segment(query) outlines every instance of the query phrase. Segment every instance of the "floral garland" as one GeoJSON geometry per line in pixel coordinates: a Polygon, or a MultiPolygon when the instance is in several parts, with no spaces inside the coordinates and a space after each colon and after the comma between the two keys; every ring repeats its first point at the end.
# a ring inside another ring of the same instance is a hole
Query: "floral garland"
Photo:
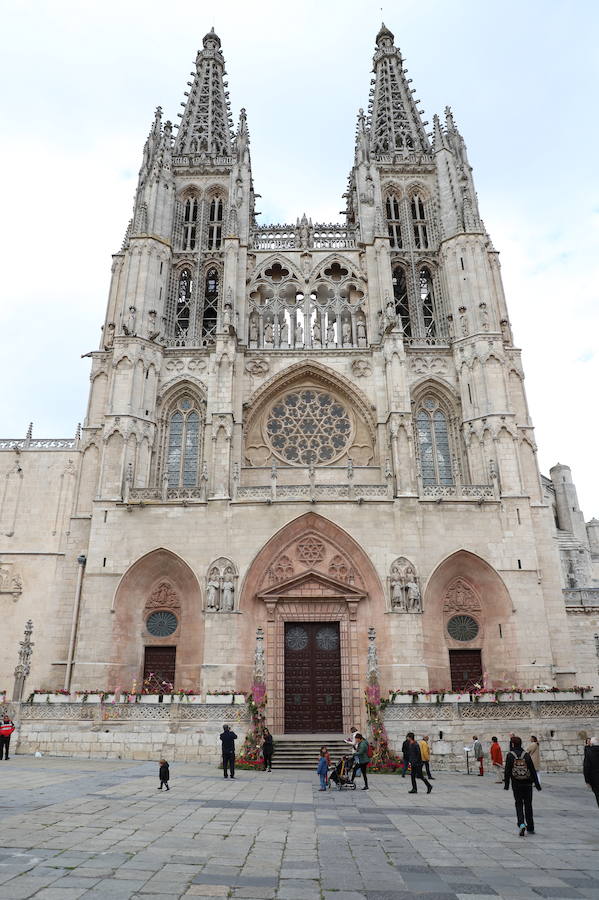
{"type": "Polygon", "coordinates": [[[497,702],[503,694],[518,694],[522,700],[524,694],[548,694],[567,693],[578,694],[582,697],[593,690],[592,686],[575,685],[569,688],[561,688],[556,686],[538,685],[534,687],[524,687],[516,686],[497,688],[491,688],[475,684],[472,690],[462,691],[449,691],[445,689],[422,690],[416,689],[398,689],[389,691],[389,700],[380,700],[381,708],[393,703],[397,697],[409,697],[413,703],[417,702],[419,696],[430,697],[435,697],[435,703],[443,703],[447,693],[457,694],[457,696],[466,698],[475,703],[487,698],[490,702],[497,702]]]}
{"type": "Polygon", "coordinates": [[[267,703],[267,698],[265,686],[262,682],[255,682],[251,693],[246,696],[246,703],[252,724],[246,735],[240,756],[235,763],[240,767],[255,769],[263,764],[262,748],[264,731],[266,719],[265,714],[267,703]]]}
{"type": "Polygon", "coordinates": [[[365,701],[368,725],[371,732],[374,751],[370,761],[370,769],[374,772],[393,772],[401,767],[401,762],[389,747],[388,735],[384,723],[382,713],[389,701],[381,700],[380,686],[375,675],[371,675],[365,693],[365,701]]]}

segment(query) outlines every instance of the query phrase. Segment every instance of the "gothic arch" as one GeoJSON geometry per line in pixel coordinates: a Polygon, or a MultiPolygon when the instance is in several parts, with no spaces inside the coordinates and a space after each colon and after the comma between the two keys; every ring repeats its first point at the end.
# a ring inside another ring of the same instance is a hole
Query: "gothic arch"
{"type": "Polygon", "coordinates": [[[425,586],[423,608],[424,659],[429,673],[429,687],[448,690],[451,686],[450,650],[472,649],[481,651],[482,666],[488,686],[505,687],[513,680],[513,673],[517,667],[518,652],[511,597],[503,580],[496,570],[482,557],[471,551],[460,549],[443,559],[432,572],[425,586]],[[478,633],[474,639],[465,642],[454,640],[447,631],[447,623],[456,613],[471,616],[478,625],[478,633]]]}
{"type": "MultiPolygon", "coordinates": [[[[255,556],[246,573],[241,587],[239,607],[253,633],[259,625],[266,632],[266,669],[269,711],[274,729],[284,730],[284,626],[288,621],[336,621],[340,629],[344,728],[363,720],[363,690],[366,679],[367,633],[371,624],[377,628],[379,657],[384,662],[389,654],[388,631],[384,624],[385,606],[383,587],[373,564],[358,542],[344,529],[317,513],[309,512],[289,522],[271,537],[255,556]]],[[[247,658],[241,661],[251,668],[251,648],[247,648],[247,658]]]]}
{"type": "Polygon", "coordinates": [[[342,253],[331,253],[321,260],[313,267],[308,277],[311,284],[320,272],[324,273],[324,270],[334,263],[344,266],[348,269],[348,274],[344,278],[357,278],[364,281],[364,277],[357,266],[346,256],[342,253]]]}
{"type": "Polygon", "coordinates": [[[248,284],[252,284],[262,277],[268,280],[268,277],[263,275],[264,271],[277,263],[289,271],[289,275],[285,276],[283,282],[289,279],[303,282],[303,278],[296,274],[296,266],[283,254],[279,252],[275,252],[259,262],[254,268],[252,272],[246,279],[248,284]]]}
{"type": "Polygon", "coordinates": [[[112,607],[114,616],[112,626],[112,652],[109,671],[109,686],[129,690],[135,681],[140,688],[142,683],[145,647],[162,646],[176,647],[176,689],[199,690],[203,652],[204,630],[201,590],[197,578],[187,563],[175,553],[165,548],[158,548],[147,553],[134,562],[123,575],[116,589],[112,607]],[[151,609],[170,609],[178,618],[177,630],[167,638],[154,637],[147,631],[146,620],[151,609]],[[160,587],[166,584],[169,597],[162,602],[160,587]]]}
{"type": "MultiPolygon", "coordinates": [[[[191,412],[197,413],[197,452],[194,464],[196,477],[193,485],[189,484],[188,487],[198,487],[202,463],[204,456],[204,442],[206,418],[206,396],[205,387],[192,376],[178,380],[160,395],[157,402],[157,407],[159,411],[155,458],[152,465],[152,479],[156,486],[161,486],[164,477],[168,469],[168,454],[171,417],[176,410],[181,400],[187,396],[191,399],[192,405],[191,412]]],[[[170,487],[183,487],[184,485],[172,483],[170,487]]]]}

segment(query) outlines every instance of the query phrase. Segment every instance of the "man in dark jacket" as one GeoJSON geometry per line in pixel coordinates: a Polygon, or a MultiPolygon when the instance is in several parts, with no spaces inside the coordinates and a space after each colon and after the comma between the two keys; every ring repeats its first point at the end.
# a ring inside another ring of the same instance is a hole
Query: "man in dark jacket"
{"type": "Polygon", "coordinates": [[[235,764],[235,740],[238,738],[235,732],[231,731],[229,725],[223,724],[223,731],[220,735],[220,739],[222,746],[223,772],[225,778],[228,778],[228,770],[230,770],[230,776],[234,780],[235,764]]]}
{"type": "Polygon", "coordinates": [[[418,792],[416,781],[417,778],[423,781],[427,788],[427,794],[430,794],[433,788],[429,781],[424,776],[422,770],[422,760],[420,747],[412,731],[407,734],[407,739],[409,743],[408,748],[408,761],[411,767],[411,778],[412,788],[408,793],[414,794],[418,792]]]}
{"type": "Polygon", "coordinates": [[[4,715],[3,720],[0,724],[0,760],[4,757],[7,761],[9,758],[9,748],[11,736],[15,729],[15,725],[14,724],[7,715],[4,715]]]}
{"type": "Polygon", "coordinates": [[[599,740],[596,736],[590,739],[589,745],[585,747],[584,752],[583,772],[585,781],[594,792],[598,807],[599,805],[599,740]]]}
{"type": "Polygon", "coordinates": [[[402,779],[406,775],[409,764],[409,751],[410,741],[407,735],[401,747],[402,753],[403,762],[402,779]]]}
{"type": "Polygon", "coordinates": [[[511,748],[506,757],[504,776],[504,789],[508,790],[511,782],[515,803],[518,827],[520,836],[524,836],[526,831],[535,833],[532,802],[532,790],[533,784],[540,792],[541,786],[534,765],[528,753],[524,752],[521,738],[517,736],[511,736],[511,748]]]}

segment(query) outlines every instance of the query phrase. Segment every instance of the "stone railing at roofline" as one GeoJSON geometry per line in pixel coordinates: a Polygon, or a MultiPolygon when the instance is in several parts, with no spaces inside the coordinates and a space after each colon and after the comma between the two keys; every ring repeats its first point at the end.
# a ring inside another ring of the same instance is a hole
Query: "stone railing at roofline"
{"type": "Polygon", "coordinates": [[[302,226],[283,224],[254,226],[251,233],[251,245],[253,249],[261,250],[314,249],[351,249],[356,247],[356,228],[333,223],[331,224],[317,224],[308,226],[302,232],[302,226]]]}
{"type": "Polygon", "coordinates": [[[321,501],[351,501],[355,502],[388,500],[393,498],[391,478],[388,484],[325,484],[277,485],[273,482],[271,486],[265,485],[236,486],[232,499],[239,501],[251,502],[304,501],[314,502],[321,501]]]}
{"type": "Polygon", "coordinates": [[[479,502],[499,500],[499,495],[495,485],[482,485],[462,484],[445,485],[436,484],[428,485],[420,485],[419,493],[420,499],[437,501],[448,500],[475,500],[479,502]]]}
{"type": "Polygon", "coordinates": [[[78,438],[53,439],[26,439],[0,439],[0,450],[12,450],[17,449],[21,450],[25,449],[44,450],[58,450],[73,449],[77,448],[78,442],[78,438]]]}
{"type": "Polygon", "coordinates": [[[591,588],[563,589],[564,600],[567,607],[599,607],[599,587],[595,588],[591,588]]]}

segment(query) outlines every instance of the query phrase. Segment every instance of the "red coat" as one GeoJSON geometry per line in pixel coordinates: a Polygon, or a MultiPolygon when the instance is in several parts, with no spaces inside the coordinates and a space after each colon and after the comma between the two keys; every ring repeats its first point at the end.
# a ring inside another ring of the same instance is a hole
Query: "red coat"
{"type": "Polygon", "coordinates": [[[503,763],[503,757],[501,748],[498,742],[492,742],[490,746],[490,754],[492,763],[502,765],[503,763]]]}
{"type": "Polygon", "coordinates": [[[0,722],[0,736],[5,737],[10,737],[15,729],[14,723],[11,721],[9,722],[0,722]]]}

